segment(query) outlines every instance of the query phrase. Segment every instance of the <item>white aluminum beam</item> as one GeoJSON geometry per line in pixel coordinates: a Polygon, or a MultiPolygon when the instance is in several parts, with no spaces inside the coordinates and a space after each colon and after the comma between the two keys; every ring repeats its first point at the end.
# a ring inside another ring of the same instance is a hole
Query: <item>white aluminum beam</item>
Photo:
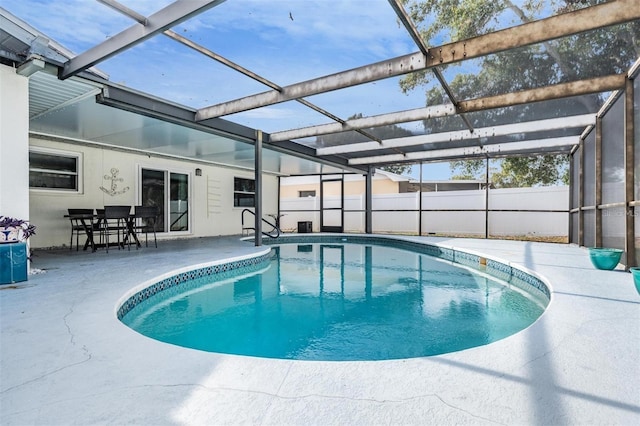
{"type": "Polygon", "coordinates": [[[124,5],[120,3],[115,0],[96,0],[131,18],[143,25],[147,25],[148,21],[146,17],[138,13],[124,5]]]}
{"type": "Polygon", "coordinates": [[[640,19],[640,9],[637,5],[637,0],[613,0],[609,2],[502,30],[430,49],[429,56],[419,52],[303,82],[283,87],[281,91],[274,90],[199,109],[196,115],[198,121],[244,111],[366,83],[479,57],[515,48],[526,46],[622,23],[640,19]]]}
{"type": "Polygon", "coordinates": [[[628,78],[633,79],[635,79],[640,70],[640,56],[629,69],[627,74],[628,78]]]}
{"type": "Polygon", "coordinates": [[[383,140],[382,144],[375,142],[367,142],[321,148],[316,149],[316,154],[320,156],[327,155],[344,154],[348,153],[415,146],[432,143],[465,140],[471,140],[481,138],[511,135],[578,127],[585,127],[595,123],[596,113],[550,119],[516,123],[512,124],[475,129],[473,133],[467,130],[440,133],[383,140]]]}
{"type": "Polygon", "coordinates": [[[468,112],[526,104],[543,101],[610,91],[623,89],[625,82],[625,74],[615,74],[612,75],[551,85],[533,89],[529,89],[515,92],[482,98],[467,100],[459,102],[458,106],[458,110],[468,112]]]}
{"type": "Polygon", "coordinates": [[[201,121],[209,118],[218,117],[270,105],[340,89],[395,76],[406,74],[411,70],[418,70],[425,69],[426,57],[420,52],[392,59],[308,81],[283,87],[281,91],[270,91],[207,107],[197,110],[196,120],[201,121]]]}
{"type": "Polygon", "coordinates": [[[625,83],[625,74],[620,74],[564,83],[488,97],[459,101],[457,111],[453,104],[447,104],[427,107],[348,120],[342,124],[332,123],[272,133],[269,138],[271,142],[281,141],[341,132],[371,127],[382,126],[454,115],[460,111],[472,112],[569,97],[594,93],[599,93],[623,88],[625,83]]]}
{"type": "Polygon", "coordinates": [[[460,148],[452,148],[408,153],[404,156],[400,156],[395,154],[365,157],[348,160],[350,165],[356,165],[401,162],[423,160],[427,161],[432,160],[444,160],[454,158],[459,158],[500,155],[501,156],[507,156],[511,153],[526,152],[534,152],[538,150],[541,152],[547,152],[571,147],[580,143],[580,136],[571,136],[569,137],[553,138],[515,142],[511,142],[502,144],[486,145],[482,147],[476,146],[460,148]]]}
{"type": "MultiPolygon", "coordinates": [[[[171,30],[165,30],[164,34],[175,41],[180,43],[238,72],[275,90],[281,91],[281,86],[245,68],[214,52],[171,30]]],[[[344,123],[344,120],[302,98],[296,100],[296,101],[317,112],[331,119],[340,123],[344,123]]],[[[353,129],[369,139],[381,142],[378,138],[360,129],[353,129]]]]}
{"type": "Polygon", "coordinates": [[[430,118],[449,116],[456,114],[456,107],[452,104],[447,104],[409,110],[398,112],[347,120],[343,123],[331,123],[303,128],[271,133],[270,136],[270,142],[275,142],[334,133],[338,133],[351,130],[389,125],[406,122],[418,121],[430,118]]]}
{"type": "Polygon", "coordinates": [[[66,62],[60,74],[60,79],[65,79],[115,55],[171,27],[176,25],[205,10],[223,3],[226,0],[177,0],[147,18],[147,25],[137,23],[66,62]]]}
{"type": "MultiPolygon", "coordinates": [[[[218,62],[275,90],[281,90],[280,86],[216,53],[181,35],[170,29],[166,29],[163,34],[175,41],[184,45],[218,62]]],[[[114,0],[98,0],[98,1],[131,18],[143,25],[147,25],[148,21],[146,17],[114,0]]],[[[317,106],[306,100],[301,98],[296,101],[340,123],[344,123],[344,120],[317,106]]],[[[355,131],[363,135],[369,139],[380,142],[380,139],[360,129],[355,129],[355,131]]]]}

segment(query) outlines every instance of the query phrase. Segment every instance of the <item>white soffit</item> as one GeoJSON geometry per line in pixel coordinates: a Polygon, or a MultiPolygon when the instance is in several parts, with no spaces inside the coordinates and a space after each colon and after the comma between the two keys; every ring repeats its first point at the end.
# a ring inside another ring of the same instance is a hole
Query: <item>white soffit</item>
{"type": "Polygon", "coordinates": [[[62,81],[55,76],[45,72],[38,72],[29,77],[29,117],[32,119],[59,108],[81,100],[88,96],[96,95],[99,89],[95,85],[83,83],[75,79],[69,79],[62,81]]]}

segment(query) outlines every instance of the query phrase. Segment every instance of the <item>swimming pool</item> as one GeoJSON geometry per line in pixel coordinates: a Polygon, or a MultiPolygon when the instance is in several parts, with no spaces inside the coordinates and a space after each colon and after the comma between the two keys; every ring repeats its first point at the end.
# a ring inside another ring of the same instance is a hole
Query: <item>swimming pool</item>
{"type": "Polygon", "coordinates": [[[549,300],[543,283],[512,270],[507,273],[509,267],[468,253],[452,252],[426,245],[408,247],[406,242],[379,241],[374,239],[325,237],[316,242],[307,239],[274,247],[273,255],[260,262],[211,275],[195,276],[148,295],[117,314],[125,324],[142,334],[164,342],[206,351],[274,358],[309,360],[376,360],[420,357],[456,351],[493,342],[524,329],[540,316],[549,300]],[[474,268],[462,264],[479,265],[474,268]]]}

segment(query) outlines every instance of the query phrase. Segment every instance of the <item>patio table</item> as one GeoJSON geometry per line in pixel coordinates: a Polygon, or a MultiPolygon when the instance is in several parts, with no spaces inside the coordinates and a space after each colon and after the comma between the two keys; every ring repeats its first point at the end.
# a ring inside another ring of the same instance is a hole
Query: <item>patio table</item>
{"type": "Polygon", "coordinates": [[[141,247],[141,244],[138,238],[136,230],[135,221],[137,217],[135,214],[130,214],[126,220],[126,225],[127,231],[123,241],[123,244],[129,240],[127,239],[131,236],[135,242],[137,248],[141,247]]]}
{"type": "MultiPolygon", "coordinates": [[[[90,245],[93,253],[96,251],[98,247],[104,246],[104,244],[98,243],[95,242],[94,233],[95,230],[93,221],[97,219],[96,228],[100,230],[101,223],[104,218],[104,214],[67,214],[63,217],[70,219],[75,219],[79,221],[83,227],[86,235],[86,240],[82,249],[86,251],[90,245]]],[[[138,238],[135,228],[135,214],[130,214],[126,221],[126,233],[123,242],[123,244],[127,242],[128,238],[131,237],[135,243],[137,248],[142,246],[138,238]]]]}

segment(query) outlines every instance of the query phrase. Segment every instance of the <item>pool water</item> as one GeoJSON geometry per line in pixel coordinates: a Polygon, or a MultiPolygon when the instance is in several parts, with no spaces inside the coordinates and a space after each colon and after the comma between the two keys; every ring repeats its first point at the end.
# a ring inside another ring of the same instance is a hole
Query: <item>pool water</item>
{"type": "Polygon", "coordinates": [[[384,246],[351,244],[285,244],[273,247],[274,255],[267,268],[220,281],[209,277],[185,284],[183,293],[166,295],[161,292],[132,309],[123,319],[124,323],[144,335],[167,343],[206,351],[262,357],[305,360],[377,360],[419,357],[452,352],[487,344],[511,335],[527,327],[541,315],[545,306],[544,301],[481,272],[426,255],[384,246]]]}

